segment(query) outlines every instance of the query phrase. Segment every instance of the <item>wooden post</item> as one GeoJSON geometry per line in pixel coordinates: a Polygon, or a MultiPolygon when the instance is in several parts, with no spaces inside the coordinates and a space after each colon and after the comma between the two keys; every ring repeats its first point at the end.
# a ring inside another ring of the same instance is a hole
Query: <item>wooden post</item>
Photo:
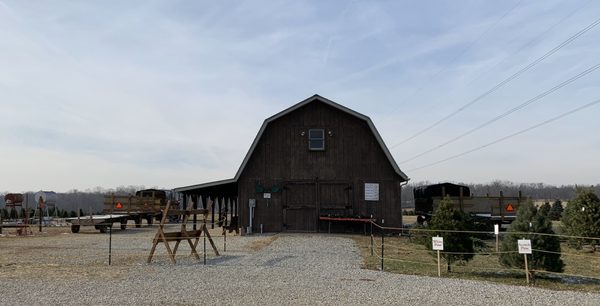
{"type": "Polygon", "coordinates": [[[109,226],[109,263],[108,261],[109,266],[111,265],[112,249],[112,222],[109,226]]]}
{"type": "Polygon", "coordinates": [[[0,234],[2,234],[3,226],[3,216],[1,212],[0,213],[0,234]]]}
{"type": "MultiPolygon", "coordinates": [[[[193,209],[197,209],[198,207],[198,195],[196,195],[196,199],[192,198],[192,203],[193,209]]],[[[197,230],[197,216],[195,213],[193,216],[193,230],[197,230]]]]}
{"type": "Polygon", "coordinates": [[[39,224],[39,232],[42,232],[42,223],[43,219],[42,212],[42,206],[43,200],[41,196],[38,200],[38,204],[39,216],[38,220],[39,224]]]}
{"type": "Polygon", "coordinates": [[[223,226],[222,213],[222,207],[225,200],[223,197],[221,200],[221,202],[219,202],[218,211],[218,226],[221,227],[223,226]]]}
{"type": "Polygon", "coordinates": [[[440,254],[440,250],[437,250],[437,256],[438,272],[438,277],[441,277],[441,267],[440,254]]]}
{"type": "Polygon", "coordinates": [[[381,229],[382,234],[381,235],[381,267],[381,271],[384,271],[384,231],[385,230],[381,229]]]}
{"type": "Polygon", "coordinates": [[[528,267],[527,254],[524,254],[525,269],[526,275],[527,284],[529,285],[530,283],[529,272],[528,267]]]}
{"type": "Polygon", "coordinates": [[[228,198],[225,207],[225,214],[224,226],[228,226],[229,225],[228,222],[229,219],[228,214],[230,213],[231,209],[231,198],[228,198]]]}
{"type": "Polygon", "coordinates": [[[371,215],[371,223],[370,229],[371,235],[370,239],[371,255],[372,257],[374,254],[374,245],[373,228],[373,216],[371,215]]]}
{"type": "Polygon", "coordinates": [[[503,212],[504,204],[504,198],[503,193],[504,192],[500,191],[499,208],[502,224],[504,221],[504,210],[503,212]]]}
{"type": "Polygon", "coordinates": [[[226,252],[226,247],[227,237],[226,233],[228,232],[225,230],[223,231],[224,241],[224,247],[223,252],[226,252]]]}
{"type": "Polygon", "coordinates": [[[218,197],[216,197],[211,208],[211,215],[212,213],[211,220],[211,228],[214,229],[215,223],[215,205],[219,204],[218,203],[218,197]]]}

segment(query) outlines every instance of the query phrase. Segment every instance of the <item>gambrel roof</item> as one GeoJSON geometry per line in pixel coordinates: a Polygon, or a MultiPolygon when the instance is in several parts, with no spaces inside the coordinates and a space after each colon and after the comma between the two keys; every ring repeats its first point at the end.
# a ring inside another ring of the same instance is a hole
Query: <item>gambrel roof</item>
{"type": "Polygon", "coordinates": [[[409,180],[408,176],[401,171],[374,125],[369,117],[348,108],[316,94],[276,114],[266,119],[263,123],[248,152],[245,157],[234,178],[230,179],[183,187],[177,188],[174,190],[178,192],[183,192],[194,189],[210,187],[219,185],[236,183],[245,168],[269,123],[290,113],[312,102],[317,101],[321,102],[349,114],[366,122],[392,167],[397,174],[401,177],[402,181],[407,181],[409,180]]]}

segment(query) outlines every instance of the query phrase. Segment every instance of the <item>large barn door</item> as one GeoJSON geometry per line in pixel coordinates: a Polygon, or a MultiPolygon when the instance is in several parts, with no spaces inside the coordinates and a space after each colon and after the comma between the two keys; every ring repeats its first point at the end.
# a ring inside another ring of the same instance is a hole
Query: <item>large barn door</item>
{"type": "Polygon", "coordinates": [[[346,182],[319,182],[319,197],[320,215],[336,216],[341,217],[349,216],[353,214],[351,200],[351,185],[346,182]]]}
{"type": "Polygon", "coordinates": [[[316,189],[316,184],[307,182],[305,183],[287,183],[284,190],[285,196],[285,203],[283,211],[283,215],[284,229],[289,231],[304,232],[316,232],[317,218],[316,189]]]}

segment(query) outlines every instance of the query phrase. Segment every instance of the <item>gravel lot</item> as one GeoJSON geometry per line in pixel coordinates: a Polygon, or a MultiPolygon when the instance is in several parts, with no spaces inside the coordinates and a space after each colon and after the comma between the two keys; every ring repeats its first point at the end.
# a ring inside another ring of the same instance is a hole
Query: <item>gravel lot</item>
{"type": "MultiPolygon", "coordinates": [[[[189,246],[181,244],[177,265],[172,265],[167,258],[164,245],[159,245],[152,264],[146,264],[155,228],[139,228],[113,232],[112,239],[113,254],[112,265],[108,267],[108,235],[83,228],[80,234],[70,234],[67,229],[50,229],[46,234],[26,238],[0,237],[0,304],[5,305],[118,305],[133,304],[158,305],[243,304],[438,304],[482,305],[486,304],[545,305],[599,305],[600,294],[548,290],[472,281],[400,275],[362,269],[359,251],[351,238],[342,236],[299,234],[227,236],[227,252],[217,258],[210,252],[207,266],[189,256],[189,246]]],[[[223,251],[223,238],[215,237],[219,251],[223,251]]]]}

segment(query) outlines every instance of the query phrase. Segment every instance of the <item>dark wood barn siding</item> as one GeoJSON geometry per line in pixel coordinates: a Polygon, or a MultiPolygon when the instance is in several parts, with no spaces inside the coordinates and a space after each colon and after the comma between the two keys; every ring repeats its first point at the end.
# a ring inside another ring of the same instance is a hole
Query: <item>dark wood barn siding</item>
{"type": "Polygon", "coordinates": [[[240,177],[238,181],[241,214],[244,218],[241,225],[248,226],[248,199],[254,198],[258,201],[255,212],[254,231],[258,230],[261,223],[264,231],[277,231],[284,230],[282,225],[286,224],[289,230],[303,230],[314,231],[317,227],[318,210],[340,212],[349,215],[368,216],[372,214],[379,219],[386,215],[386,225],[401,225],[400,190],[400,177],[396,174],[366,122],[362,120],[319,101],[315,101],[269,123],[240,177]],[[321,128],[325,130],[325,151],[308,151],[308,129],[321,128]],[[380,200],[376,202],[364,202],[364,182],[380,184],[380,200]],[[255,189],[258,184],[268,189],[276,185],[281,191],[271,193],[272,199],[264,199],[262,193],[257,193],[255,189]],[[302,217],[310,219],[315,224],[302,224],[302,217]]]}

